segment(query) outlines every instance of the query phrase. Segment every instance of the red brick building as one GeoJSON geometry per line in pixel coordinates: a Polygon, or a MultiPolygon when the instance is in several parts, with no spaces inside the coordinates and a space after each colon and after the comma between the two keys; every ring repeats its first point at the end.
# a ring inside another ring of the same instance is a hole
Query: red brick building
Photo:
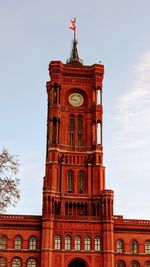
{"type": "Polygon", "coordinates": [[[102,87],[104,72],[104,66],[101,64],[95,64],[91,66],[84,65],[78,56],[76,39],[74,42],[71,57],[65,65],[59,61],[52,61],[49,66],[50,81],[47,82],[48,105],[47,132],[46,170],[45,174],[43,189],[43,205],[42,216],[12,215],[0,215],[0,267],[112,267],[150,267],[150,221],[142,220],[127,220],[120,216],[115,216],[113,212],[113,191],[105,188],[105,168],[103,165],[103,117],[102,94],[102,87]]]}

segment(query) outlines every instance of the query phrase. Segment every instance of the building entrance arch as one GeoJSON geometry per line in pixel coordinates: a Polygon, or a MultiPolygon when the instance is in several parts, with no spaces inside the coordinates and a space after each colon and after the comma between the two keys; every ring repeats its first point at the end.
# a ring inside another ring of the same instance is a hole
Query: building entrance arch
{"type": "Polygon", "coordinates": [[[69,265],[67,266],[70,267],[87,267],[87,264],[81,260],[80,259],[76,259],[72,261],[71,261],[69,265]]]}

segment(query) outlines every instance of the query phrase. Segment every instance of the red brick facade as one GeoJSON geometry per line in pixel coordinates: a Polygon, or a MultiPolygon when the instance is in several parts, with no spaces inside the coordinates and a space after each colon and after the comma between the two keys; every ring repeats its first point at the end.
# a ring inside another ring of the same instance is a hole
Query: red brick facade
{"type": "Polygon", "coordinates": [[[0,267],[115,267],[150,267],[150,221],[138,220],[126,220],[121,216],[115,216],[113,213],[113,191],[105,189],[105,168],[103,165],[103,146],[102,139],[103,117],[102,94],[102,85],[104,73],[104,66],[101,64],[95,64],[91,66],[85,66],[78,62],[71,62],[64,64],[59,61],[52,61],[49,66],[50,81],[47,82],[48,103],[47,134],[46,171],[44,179],[43,192],[43,205],[42,216],[0,215],[0,267]]]}

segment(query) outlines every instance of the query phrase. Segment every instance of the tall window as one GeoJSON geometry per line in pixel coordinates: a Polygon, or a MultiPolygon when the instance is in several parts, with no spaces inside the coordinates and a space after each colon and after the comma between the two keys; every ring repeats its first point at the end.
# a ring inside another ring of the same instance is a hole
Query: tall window
{"type": "Polygon", "coordinates": [[[124,244],[122,240],[118,240],[117,243],[117,253],[123,253],[124,251],[124,244]]]}
{"type": "Polygon", "coordinates": [[[79,251],[80,249],[81,251],[81,240],[80,236],[76,236],[75,239],[75,250],[79,251]]]}
{"type": "Polygon", "coordinates": [[[29,258],[31,259],[28,259],[27,263],[27,267],[36,267],[37,263],[36,265],[36,260],[33,258],[29,258]]]}
{"type": "Polygon", "coordinates": [[[100,251],[100,237],[95,237],[95,251],[100,251]]]}
{"type": "Polygon", "coordinates": [[[131,253],[133,254],[137,254],[138,252],[138,245],[137,241],[133,240],[131,243],[131,253]]]}
{"type": "Polygon", "coordinates": [[[146,254],[150,254],[150,241],[146,241],[145,244],[145,252],[146,254]]]}
{"type": "Polygon", "coordinates": [[[83,128],[83,120],[82,115],[79,115],[78,120],[78,145],[79,147],[82,146],[82,142],[83,128]]]}
{"type": "Polygon", "coordinates": [[[16,236],[18,237],[15,237],[14,247],[16,250],[20,250],[21,249],[22,241],[21,237],[20,236],[16,236]]]}
{"type": "Polygon", "coordinates": [[[120,260],[117,262],[117,267],[126,267],[126,265],[124,261],[120,260]]]}
{"type": "Polygon", "coordinates": [[[100,145],[101,143],[101,124],[99,121],[97,124],[97,145],[100,145]]]}
{"type": "Polygon", "coordinates": [[[36,237],[30,237],[29,242],[29,249],[32,250],[36,250],[37,244],[37,242],[36,237]]]}
{"type": "Polygon", "coordinates": [[[71,237],[67,235],[65,238],[65,250],[70,250],[71,248],[71,237]]]}
{"type": "Polygon", "coordinates": [[[7,262],[5,257],[0,257],[0,267],[7,267],[7,262]]]}
{"type": "Polygon", "coordinates": [[[85,239],[85,249],[86,251],[90,251],[91,247],[91,240],[89,236],[88,235],[85,239]]]}
{"type": "Polygon", "coordinates": [[[100,105],[101,103],[101,93],[99,88],[97,91],[97,105],[100,105]]]}
{"type": "Polygon", "coordinates": [[[140,267],[140,265],[138,261],[133,261],[131,267],[140,267]]]}
{"type": "Polygon", "coordinates": [[[72,115],[70,117],[69,127],[70,135],[70,142],[69,142],[71,147],[74,146],[74,138],[75,124],[75,117],[76,116],[72,115]]]}
{"type": "Polygon", "coordinates": [[[6,249],[7,241],[7,240],[6,236],[0,236],[0,250],[2,250],[6,249]]]}
{"type": "Polygon", "coordinates": [[[57,121],[56,117],[53,118],[53,122],[52,135],[52,143],[56,143],[56,133],[57,125],[57,121]]]}
{"type": "Polygon", "coordinates": [[[73,182],[74,176],[73,171],[69,170],[68,173],[68,192],[73,192],[73,182]]]}
{"type": "Polygon", "coordinates": [[[21,267],[21,259],[19,258],[14,258],[12,262],[12,267],[21,267]]]}
{"type": "Polygon", "coordinates": [[[84,185],[85,182],[84,171],[81,170],[79,173],[79,193],[84,193],[85,189],[85,183],[84,185]]]}
{"type": "Polygon", "coordinates": [[[61,239],[60,235],[56,235],[55,237],[54,244],[54,249],[56,250],[60,250],[61,248],[61,239]]]}

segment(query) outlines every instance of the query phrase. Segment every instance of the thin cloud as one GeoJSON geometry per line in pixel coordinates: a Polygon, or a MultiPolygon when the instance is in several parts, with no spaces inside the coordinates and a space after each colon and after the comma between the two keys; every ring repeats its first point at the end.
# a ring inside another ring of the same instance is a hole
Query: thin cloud
{"type": "Polygon", "coordinates": [[[127,89],[126,93],[118,98],[117,103],[117,110],[116,110],[118,114],[116,119],[115,124],[118,130],[118,135],[116,136],[115,145],[122,146],[131,147],[130,148],[142,147],[150,143],[149,132],[150,134],[150,51],[149,51],[138,58],[137,62],[133,68],[134,80],[131,86],[127,89]]]}

